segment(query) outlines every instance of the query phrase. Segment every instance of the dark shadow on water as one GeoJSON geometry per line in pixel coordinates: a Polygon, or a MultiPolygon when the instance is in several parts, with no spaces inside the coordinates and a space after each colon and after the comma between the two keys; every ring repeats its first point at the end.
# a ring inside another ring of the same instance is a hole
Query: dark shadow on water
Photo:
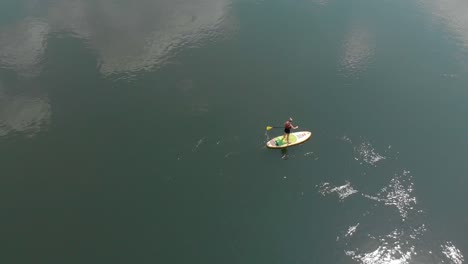
{"type": "Polygon", "coordinates": [[[288,148],[282,148],[281,151],[281,155],[282,155],[281,159],[286,160],[289,158],[288,155],[288,148]]]}

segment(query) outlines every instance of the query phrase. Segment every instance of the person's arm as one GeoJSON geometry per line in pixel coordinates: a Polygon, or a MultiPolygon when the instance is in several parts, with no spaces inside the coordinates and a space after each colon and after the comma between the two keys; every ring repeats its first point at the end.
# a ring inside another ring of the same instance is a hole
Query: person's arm
{"type": "Polygon", "coordinates": [[[295,126],[295,128],[293,125],[293,129],[297,129],[298,127],[299,126],[295,126]]]}

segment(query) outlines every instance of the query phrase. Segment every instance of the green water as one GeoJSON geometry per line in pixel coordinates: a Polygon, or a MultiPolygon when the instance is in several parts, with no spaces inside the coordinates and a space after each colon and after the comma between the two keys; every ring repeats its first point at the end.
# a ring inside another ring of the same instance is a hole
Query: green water
{"type": "Polygon", "coordinates": [[[55,1],[5,0],[0,3],[0,221],[1,263],[379,263],[463,263],[468,250],[467,229],[468,114],[468,3],[461,1],[280,0],[104,1],[55,1]],[[283,133],[281,127],[266,131],[266,126],[281,126],[290,116],[301,131],[312,131],[312,139],[287,151],[266,149],[265,142],[283,133]]]}

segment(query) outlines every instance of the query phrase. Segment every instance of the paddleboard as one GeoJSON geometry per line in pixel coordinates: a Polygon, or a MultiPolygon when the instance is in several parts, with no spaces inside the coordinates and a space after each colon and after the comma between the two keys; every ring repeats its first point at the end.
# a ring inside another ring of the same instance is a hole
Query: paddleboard
{"type": "Polygon", "coordinates": [[[301,144],[308,140],[309,140],[312,135],[312,133],[308,131],[302,131],[298,132],[290,133],[289,138],[289,144],[287,144],[286,139],[282,140],[283,136],[283,135],[274,138],[268,141],[266,144],[267,147],[273,149],[285,148],[301,144]]]}

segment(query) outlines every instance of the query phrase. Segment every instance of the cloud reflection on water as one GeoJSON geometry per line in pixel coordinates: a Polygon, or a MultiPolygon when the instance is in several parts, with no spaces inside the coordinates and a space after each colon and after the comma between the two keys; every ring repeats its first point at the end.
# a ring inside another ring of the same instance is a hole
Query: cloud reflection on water
{"type": "Polygon", "coordinates": [[[97,52],[100,62],[99,69],[105,75],[120,73],[130,73],[143,70],[148,70],[161,65],[180,47],[186,45],[191,45],[204,38],[211,38],[219,26],[223,23],[228,5],[228,1],[206,0],[182,1],[141,1],[137,4],[130,2],[121,2],[101,0],[91,4],[86,4],[82,1],[63,1],[50,7],[50,11],[47,20],[57,28],[71,32],[82,38],[87,40],[88,45],[97,52]]]}
{"type": "Polygon", "coordinates": [[[343,42],[343,50],[341,59],[340,63],[342,68],[345,72],[345,76],[350,76],[358,78],[367,68],[373,57],[375,53],[375,42],[373,34],[368,28],[360,24],[354,24],[349,31],[345,36],[345,40],[343,42]]]}
{"type": "MultiPolygon", "coordinates": [[[[233,24],[232,18],[226,15],[230,4],[229,0],[206,0],[176,1],[170,0],[129,2],[102,0],[95,1],[71,0],[44,3],[30,0],[26,0],[23,5],[28,16],[11,24],[0,25],[0,70],[7,72],[13,71],[20,78],[33,78],[39,76],[43,66],[44,54],[47,48],[49,38],[53,33],[57,36],[70,36],[81,39],[86,46],[97,53],[98,61],[97,69],[105,76],[123,75],[112,77],[116,79],[130,78],[138,72],[153,69],[161,66],[182,47],[199,45],[201,41],[214,41],[226,33],[222,28],[233,24]]],[[[0,135],[5,135],[13,131],[39,131],[42,124],[47,123],[51,115],[51,109],[47,95],[38,91],[17,92],[13,86],[22,85],[2,81],[0,89],[0,99],[2,103],[0,110],[0,135]]]]}

